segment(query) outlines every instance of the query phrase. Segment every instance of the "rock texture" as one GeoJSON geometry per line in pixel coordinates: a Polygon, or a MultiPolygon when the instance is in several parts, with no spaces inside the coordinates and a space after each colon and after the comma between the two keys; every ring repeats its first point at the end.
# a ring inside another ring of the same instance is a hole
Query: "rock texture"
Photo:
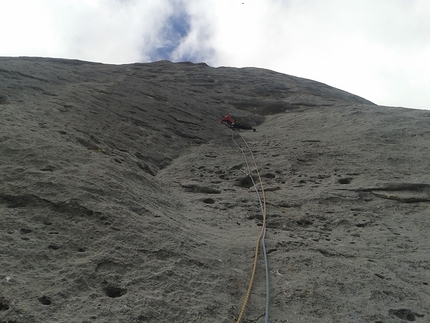
{"type": "MultiPolygon", "coordinates": [[[[153,323],[164,322],[234,322],[239,314],[251,274],[255,243],[262,224],[259,202],[248,176],[249,172],[257,180],[255,166],[248,170],[244,156],[233,140],[246,150],[243,137],[251,149],[261,172],[267,204],[267,243],[270,285],[270,322],[429,322],[430,237],[430,111],[378,106],[364,99],[317,82],[254,68],[212,68],[202,64],[159,62],[148,64],[106,65],[70,60],[31,58],[0,58],[0,323],[109,322],[153,323]],[[257,132],[233,132],[218,123],[225,112],[257,127],[257,132]]],[[[259,259],[253,290],[242,322],[263,322],[265,295],[263,259],[259,259]]]]}

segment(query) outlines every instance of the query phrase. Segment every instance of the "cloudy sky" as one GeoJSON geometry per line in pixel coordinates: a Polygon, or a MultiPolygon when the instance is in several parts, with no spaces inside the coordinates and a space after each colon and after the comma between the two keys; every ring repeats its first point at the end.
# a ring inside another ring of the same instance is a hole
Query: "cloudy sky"
{"type": "Polygon", "coordinates": [[[430,109],[430,0],[425,0],[0,0],[0,56],[35,56],[67,58],[118,64],[162,60],[204,62],[213,67],[224,66],[241,67],[250,66],[266,68],[283,73],[316,80],[361,96],[378,104],[383,105],[430,109]]]}

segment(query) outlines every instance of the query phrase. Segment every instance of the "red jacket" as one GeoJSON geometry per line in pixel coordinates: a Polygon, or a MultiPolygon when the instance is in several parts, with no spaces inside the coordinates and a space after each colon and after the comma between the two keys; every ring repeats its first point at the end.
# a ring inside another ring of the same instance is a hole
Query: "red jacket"
{"type": "Polygon", "coordinates": [[[230,115],[226,115],[221,121],[221,123],[225,122],[229,124],[230,125],[234,123],[235,121],[230,115]]]}

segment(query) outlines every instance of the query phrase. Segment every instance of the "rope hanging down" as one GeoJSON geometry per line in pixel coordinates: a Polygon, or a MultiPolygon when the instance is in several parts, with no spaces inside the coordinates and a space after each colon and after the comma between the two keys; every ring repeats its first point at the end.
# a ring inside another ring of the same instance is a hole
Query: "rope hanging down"
{"type": "Polygon", "coordinates": [[[269,311],[269,276],[267,256],[266,248],[265,244],[266,224],[266,219],[267,215],[265,194],[263,184],[259,170],[253,154],[251,149],[246,141],[240,133],[236,129],[235,131],[241,138],[246,146],[252,158],[254,166],[257,172],[259,183],[261,188],[262,198],[260,195],[256,184],[251,174],[250,168],[245,152],[242,148],[236,141],[234,138],[234,131],[230,128],[231,133],[233,141],[243,154],[247,167],[248,175],[252,182],[258,198],[263,219],[262,227],[260,233],[256,242],[254,260],[252,272],[250,281],[243,305],[236,323],[240,323],[244,314],[251,292],[255,276],[260,241],[261,241],[265,266],[266,286],[265,320],[264,322],[268,323],[269,311]]]}

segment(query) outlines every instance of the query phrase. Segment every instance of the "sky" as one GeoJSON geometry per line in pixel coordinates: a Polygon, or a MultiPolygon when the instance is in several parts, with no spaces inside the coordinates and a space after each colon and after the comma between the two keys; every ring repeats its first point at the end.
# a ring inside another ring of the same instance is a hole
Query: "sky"
{"type": "Polygon", "coordinates": [[[142,63],[160,60],[204,62],[213,67],[225,66],[236,67],[260,67],[321,82],[363,97],[379,105],[395,106],[424,109],[430,109],[430,0],[1,0],[0,5],[0,56],[33,56],[75,59],[114,64],[142,63]]]}

